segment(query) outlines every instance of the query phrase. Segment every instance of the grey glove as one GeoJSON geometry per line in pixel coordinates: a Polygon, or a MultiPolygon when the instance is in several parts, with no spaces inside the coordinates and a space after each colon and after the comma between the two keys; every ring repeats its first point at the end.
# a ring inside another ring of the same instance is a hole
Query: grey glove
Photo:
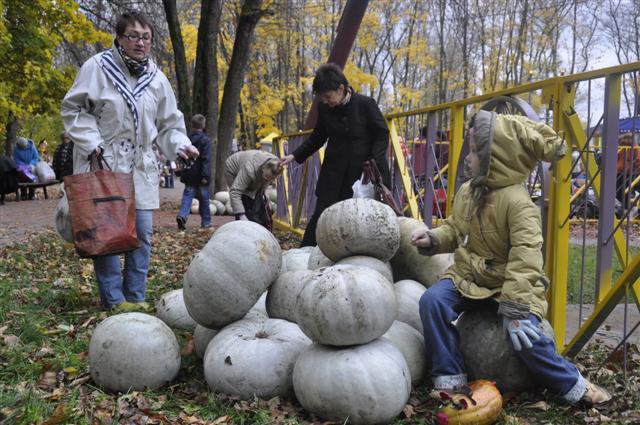
{"type": "Polygon", "coordinates": [[[541,331],[537,326],[528,319],[512,319],[507,317],[503,317],[503,327],[509,336],[515,350],[521,352],[523,343],[526,348],[532,348],[532,340],[536,341],[540,339],[541,331]]]}

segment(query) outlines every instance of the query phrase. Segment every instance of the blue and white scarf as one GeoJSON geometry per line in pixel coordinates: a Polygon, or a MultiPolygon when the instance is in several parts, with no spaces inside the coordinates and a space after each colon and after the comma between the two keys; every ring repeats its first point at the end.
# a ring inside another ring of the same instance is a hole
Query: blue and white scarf
{"type": "Polygon", "coordinates": [[[110,79],[118,91],[123,97],[133,115],[136,139],[136,146],[140,145],[139,124],[139,116],[136,103],[140,98],[145,90],[151,84],[157,73],[158,68],[150,64],[145,71],[139,78],[135,87],[132,92],[127,82],[127,79],[122,70],[117,64],[111,49],[103,52],[101,55],[100,63],[103,70],[110,79]]]}

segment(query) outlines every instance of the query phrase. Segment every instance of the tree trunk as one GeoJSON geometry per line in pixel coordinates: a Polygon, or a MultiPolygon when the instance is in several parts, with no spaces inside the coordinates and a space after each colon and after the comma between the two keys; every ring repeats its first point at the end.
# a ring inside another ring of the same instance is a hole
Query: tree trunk
{"type": "Polygon", "coordinates": [[[191,116],[191,105],[188,80],[188,69],[186,59],[185,50],[183,42],[177,13],[176,0],[162,0],[166,16],[167,23],[174,52],[175,70],[178,89],[178,94],[177,98],[178,104],[178,108],[184,113],[185,124],[188,129],[191,116]]]}
{"type": "Polygon", "coordinates": [[[10,112],[8,115],[8,117],[5,129],[6,129],[6,136],[5,147],[4,151],[5,155],[11,157],[13,152],[13,147],[16,143],[19,126],[19,122],[17,118],[10,112]]]}
{"type": "MultiPolygon", "coordinates": [[[[262,9],[263,0],[245,0],[242,7],[237,29],[229,68],[225,82],[219,120],[216,166],[217,170],[223,170],[224,164],[231,150],[231,146],[234,133],[241,91],[244,80],[244,75],[249,57],[255,27],[265,12],[262,9]]],[[[221,190],[224,186],[223,173],[219,172],[215,180],[215,190],[221,190]]]]}
{"type": "Polygon", "coordinates": [[[215,190],[214,183],[218,170],[222,176],[222,170],[216,167],[216,153],[218,126],[218,87],[219,79],[217,59],[217,44],[222,8],[222,0],[202,0],[201,5],[200,23],[198,29],[198,39],[193,86],[193,98],[192,113],[202,114],[206,119],[206,127],[205,132],[212,141],[211,152],[211,179],[210,184],[211,192],[215,190]]]}

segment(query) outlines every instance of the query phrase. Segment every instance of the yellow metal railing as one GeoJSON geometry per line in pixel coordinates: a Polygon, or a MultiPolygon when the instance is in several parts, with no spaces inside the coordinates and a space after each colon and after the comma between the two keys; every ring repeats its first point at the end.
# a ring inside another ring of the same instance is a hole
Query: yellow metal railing
{"type": "MultiPolygon", "coordinates": [[[[581,153],[581,160],[589,174],[587,178],[598,196],[600,192],[600,183],[595,160],[584,153],[588,143],[582,123],[575,111],[576,88],[579,83],[599,78],[606,78],[613,87],[609,95],[613,97],[613,101],[620,101],[620,82],[622,74],[640,71],[640,61],[628,64],[577,74],[558,77],[415,110],[385,115],[390,132],[390,149],[404,195],[405,213],[417,219],[423,219],[418,200],[423,194],[412,183],[408,161],[402,151],[400,131],[401,125],[400,120],[436,113],[449,118],[446,125],[449,131],[448,163],[440,169],[440,173],[447,171],[448,178],[446,211],[450,214],[455,192],[455,178],[462,160],[461,155],[463,145],[465,113],[467,109],[478,110],[484,102],[499,96],[519,96],[535,94],[550,114],[550,125],[581,153]]],[[[577,353],[620,299],[623,288],[632,292],[637,302],[640,298],[640,264],[638,260],[628,262],[627,241],[614,218],[616,230],[613,235],[617,257],[624,270],[617,284],[613,284],[611,267],[602,274],[594,312],[566,345],[566,328],[570,227],[569,215],[572,201],[571,181],[568,177],[571,173],[572,162],[571,155],[567,155],[556,162],[548,178],[545,254],[545,271],[552,283],[549,298],[548,318],[554,329],[556,343],[563,352],[570,354],[577,353]]],[[[304,201],[305,185],[303,183],[295,212],[286,198],[288,221],[278,219],[274,222],[281,227],[301,234],[300,215],[304,201]]],[[[310,134],[306,131],[274,138],[274,152],[282,156],[284,143],[292,137],[310,134]]],[[[600,214],[613,214],[612,209],[602,208],[600,214]]],[[[288,195],[288,176],[284,175],[285,191],[288,195]]],[[[633,181],[627,191],[640,182],[640,177],[633,181]]],[[[309,168],[305,168],[304,176],[305,184],[309,168]]]]}

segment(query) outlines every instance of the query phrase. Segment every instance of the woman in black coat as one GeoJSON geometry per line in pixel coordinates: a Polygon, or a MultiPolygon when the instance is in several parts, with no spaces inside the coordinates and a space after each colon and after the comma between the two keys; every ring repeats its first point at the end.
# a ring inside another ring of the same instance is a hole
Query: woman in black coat
{"type": "Polygon", "coordinates": [[[280,159],[283,166],[294,160],[301,164],[327,142],[327,145],[316,188],[317,203],[313,214],[307,225],[301,246],[309,246],[316,245],[315,231],[318,218],[327,207],[353,196],[352,184],[361,177],[364,162],[373,157],[381,173],[384,185],[390,187],[390,175],[387,159],[388,137],[389,131],[385,120],[374,99],[357,93],[350,86],[341,69],[332,62],[318,67],[313,83],[313,91],[320,101],[318,108],[318,120],[313,132],[307,140],[292,153],[280,159]]]}

